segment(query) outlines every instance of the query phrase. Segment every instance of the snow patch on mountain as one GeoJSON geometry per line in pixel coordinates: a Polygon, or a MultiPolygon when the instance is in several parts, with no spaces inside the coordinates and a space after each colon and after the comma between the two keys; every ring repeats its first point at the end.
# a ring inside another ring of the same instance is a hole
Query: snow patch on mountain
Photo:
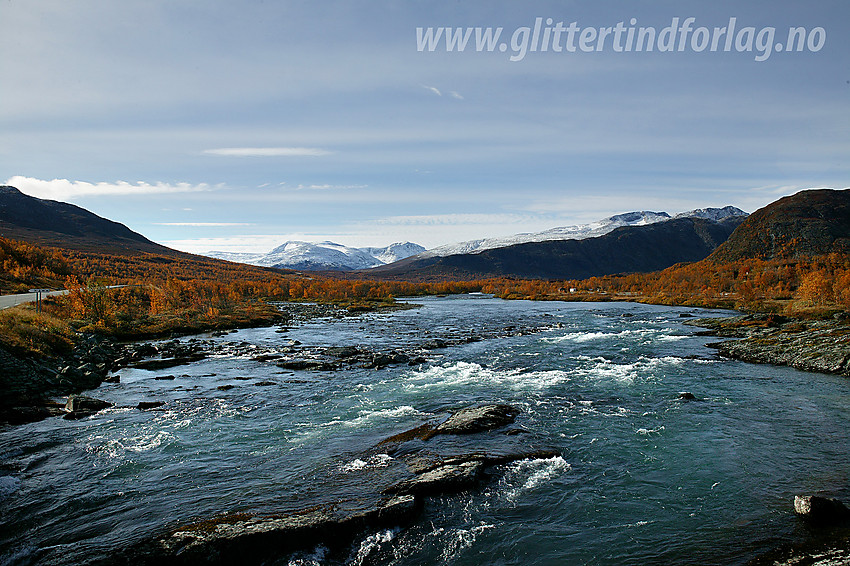
{"type": "Polygon", "coordinates": [[[359,248],[384,264],[389,264],[425,251],[424,246],[409,242],[402,243],[394,243],[382,248],[359,248]]]}
{"type": "Polygon", "coordinates": [[[677,214],[672,218],[699,218],[717,221],[721,221],[729,218],[738,217],[745,217],[749,214],[734,206],[727,206],[720,208],[703,208],[677,214]]]}
{"type": "Polygon", "coordinates": [[[212,251],[205,254],[210,257],[260,266],[288,269],[311,270],[340,270],[344,271],[366,269],[394,262],[424,251],[425,247],[409,242],[395,243],[385,247],[355,248],[327,241],[318,243],[299,241],[288,241],[266,254],[237,253],[212,251]]]}
{"type": "Polygon", "coordinates": [[[487,250],[525,243],[559,240],[578,240],[602,236],[618,228],[625,226],[642,226],[670,220],[674,218],[700,218],[718,221],[737,216],[748,216],[746,212],[731,206],[720,208],[707,208],[684,212],[672,217],[667,212],[637,211],[620,214],[582,225],[559,227],[536,233],[522,233],[505,237],[474,240],[440,246],[419,254],[418,258],[439,257],[461,254],[477,253],[487,250]]]}

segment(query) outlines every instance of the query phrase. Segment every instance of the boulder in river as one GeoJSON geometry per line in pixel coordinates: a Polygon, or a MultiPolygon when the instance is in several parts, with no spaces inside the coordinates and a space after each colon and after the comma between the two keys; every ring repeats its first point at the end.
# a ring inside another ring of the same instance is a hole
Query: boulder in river
{"type": "Polygon", "coordinates": [[[282,361],[276,364],[283,369],[298,370],[325,371],[332,371],[338,369],[339,365],[334,363],[321,360],[311,359],[293,359],[282,361]]]}
{"type": "Polygon", "coordinates": [[[112,404],[108,402],[94,398],[80,395],[73,394],[69,396],[64,409],[69,412],[80,411],[98,411],[112,406],[112,404]]]}
{"type": "Polygon", "coordinates": [[[359,355],[362,353],[360,349],[355,346],[336,346],[334,347],[329,347],[324,349],[323,353],[328,356],[344,359],[354,357],[359,355]]]}
{"type": "Polygon", "coordinates": [[[513,423],[520,412],[517,408],[504,404],[493,404],[463,408],[457,411],[435,429],[434,434],[468,434],[492,430],[513,423]]]}
{"type": "Polygon", "coordinates": [[[111,403],[94,398],[80,395],[73,394],[68,397],[65,407],[66,414],[62,417],[68,420],[72,420],[81,418],[95,414],[99,411],[113,406],[111,403]]]}
{"type": "Polygon", "coordinates": [[[130,364],[131,368],[150,370],[159,370],[189,364],[206,358],[208,354],[201,352],[180,356],[171,357],[171,358],[147,360],[140,361],[130,364]]]}
{"type": "Polygon", "coordinates": [[[794,501],[794,510],[797,515],[808,522],[823,525],[829,525],[841,522],[850,519],[850,510],[840,501],[836,499],[813,495],[796,495],[794,501]]]}
{"type": "Polygon", "coordinates": [[[420,473],[409,479],[405,480],[387,488],[386,493],[425,495],[433,495],[462,490],[473,486],[478,481],[484,466],[483,461],[479,456],[469,458],[458,458],[442,462],[434,468],[420,473]]]}
{"type": "Polygon", "coordinates": [[[135,548],[110,563],[141,565],[204,564],[217,565],[266,563],[292,552],[320,544],[333,548],[344,547],[365,530],[409,524],[419,513],[422,501],[411,495],[399,495],[383,499],[374,506],[361,507],[355,502],[342,501],[334,504],[320,505],[284,514],[268,515],[237,514],[220,517],[181,527],[156,540],[135,548]]]}

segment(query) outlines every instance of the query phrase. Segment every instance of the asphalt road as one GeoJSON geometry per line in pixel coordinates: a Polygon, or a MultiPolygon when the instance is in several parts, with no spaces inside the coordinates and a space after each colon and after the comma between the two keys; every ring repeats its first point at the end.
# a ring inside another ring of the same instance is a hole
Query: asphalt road
{"type": "MultiPolygon", "coordinates": [[[[36,293],[24,293],[26,294],[6,295],[0,295],[0,310],[21,304],[36,301],[36,293]]],[[[42,297],[46,296],[67,294],[68,290],[60,290],[58,291],[51,291],[42,293],[42,297]]]]}

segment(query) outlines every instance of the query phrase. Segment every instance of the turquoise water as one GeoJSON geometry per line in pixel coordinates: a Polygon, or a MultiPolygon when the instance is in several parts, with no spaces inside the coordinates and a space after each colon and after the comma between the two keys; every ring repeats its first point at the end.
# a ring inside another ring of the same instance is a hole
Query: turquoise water
{"type": "Polygon", "coordinates": [[[432,415],[475,402],[509,402],[524,410],[517,420],[539,444],[560,449],[564,456],[498,466],[487,483],[470,492],[428,499],[423,515],[409,528],[366,533],[342,559],[318,548],[278,559],[277,564],[740,564],[783,541],[805,536],[792,514],[795,493],[818,491],[850,500],[850,381],[844,378],[718,359],[704,344],[715,339],[692,335],[699,329],[683,325],[680,313],[714,316],[728,313],[646,305],[504,301],[475,295],[419,299],[420,309],[339,320],[316,320],[280,334],[275,328],[242,330],[213,340],[243,344],[232,353],[157,372],[124,368],[119,384],[102,386],[92,394],[117,406],[80,422],[53,419],[0,431],[0,564],[78,564],[193,520],[234,511],[275,512],[356,495],[361,474],[386,463],[384,457],[360,458],[363,452],[387,436],[420,424],[432,415]],[[332,371],[289,371],[251,357],[251,347],[266,354],[297,339],[304,347],[362,345],[375,349],[412,348],[434,337],[462,338],[475,333],[489,338],[428,352],[426,364],[332,371]],[[150,400],[166,401],[163,410],[142,412],[128,407],[150,400]],[[696,402],[676,399],[683,390],[695,394],[696,402]],[[154,380],[161,374],[176,374],[174,381],[154,380]]]}

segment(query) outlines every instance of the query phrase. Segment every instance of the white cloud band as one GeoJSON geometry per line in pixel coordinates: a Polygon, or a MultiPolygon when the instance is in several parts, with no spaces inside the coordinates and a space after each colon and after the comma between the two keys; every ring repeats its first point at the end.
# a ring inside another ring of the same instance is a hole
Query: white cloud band
{"type": "Polygon", "coordinates": [[[165,222],[163,223],[154,223],[154,225],[165,226],[199,227],[222,227],[245,226],[253,226],[253,223],[242,223],[220,222],[165,222]]]}
{"type": "Polygon", "coordinates": [[[309,156],[320,156],[329,155],[333,152],[319,148],[293,147],[236,147],[234,148],[221,148],[205,150],[203,153],[213,155],[243,157],[272,157],[281,156],[286,157],[309,156]]]}
{"type": "Polygon", "coordinates": [[[110,196],[178,193],[208,191],[215,187],[205,184],[197,184],[181,183],[171,184],[158,182],[154,184],[143,182],[132,183],[124,181],[91,183],[83,181],[73,181],[66,179],[43,180],[34,178],[19,176],[13,176],[7,180],[6,184],[18,188],[21,192],[34,197],[58,200],[64,200],[81,196],[110,196]]]}

